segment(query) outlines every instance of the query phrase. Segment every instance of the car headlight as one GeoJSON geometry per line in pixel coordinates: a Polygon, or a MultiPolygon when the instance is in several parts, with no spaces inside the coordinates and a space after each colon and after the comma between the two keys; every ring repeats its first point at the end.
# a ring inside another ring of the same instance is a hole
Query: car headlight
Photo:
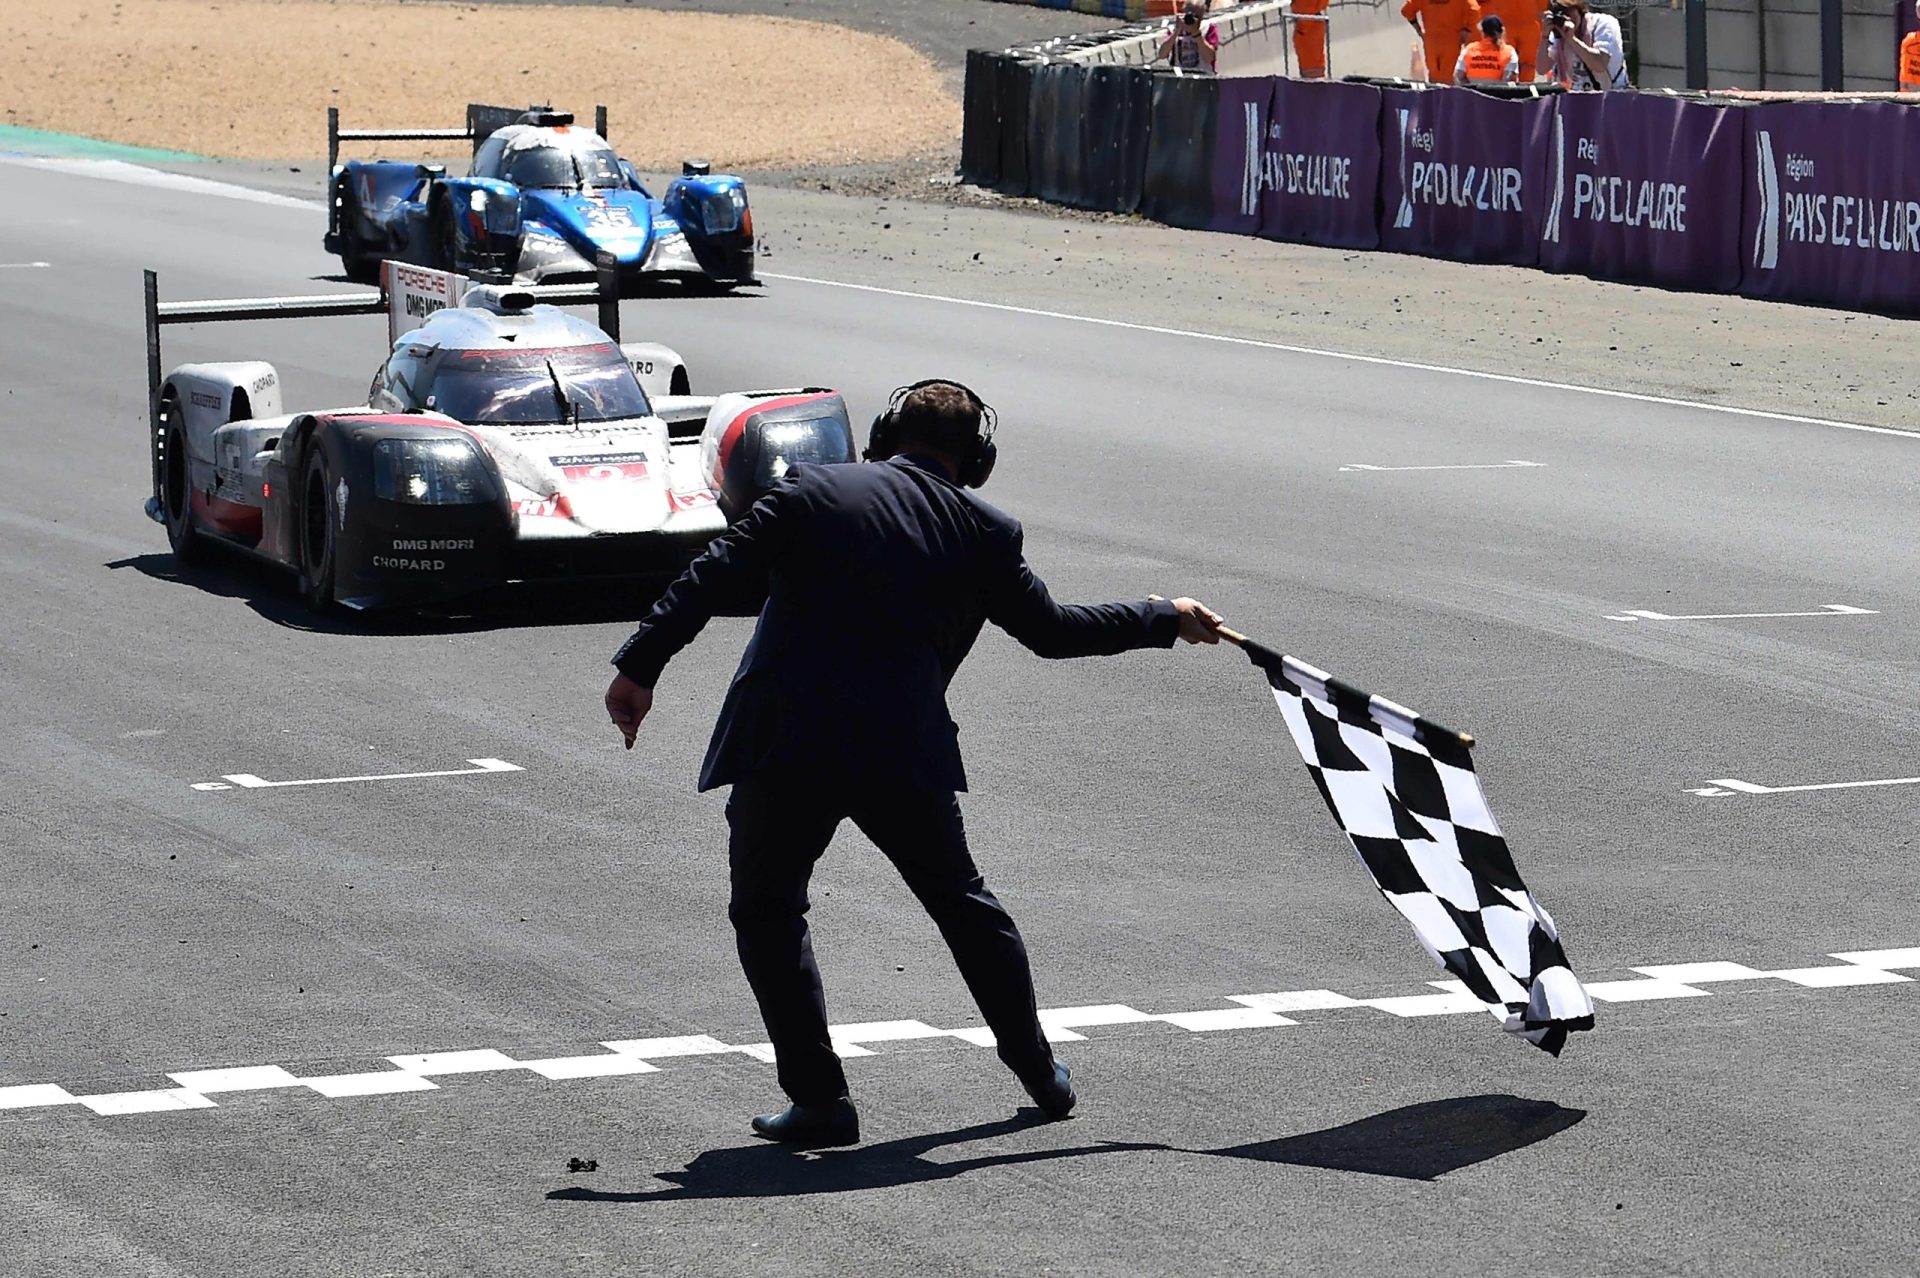
{"type": "Polygon", "coordinates": [[[469,192],[467,200],[471,223],[476,231],[483,229],[491,235],[514,237],[521,233],[521,213],[519,201],[513,194],[477,187],[469,192]]]}
{"type": "Polygon", "coordinates": [[[704,193],[701,200],[701,212],[704,229],[708,235],[735,233],[741,229],[747,206],[745,191],[741,186],[731,186],[723,189],[704,193]]]}
{"type": "Polygon", "coordinates": [[[409,504],[434,505],[483,504],[497,500],[499,493],[490,469],[476,446],[465,438],[454,437],[441,439],[383,439],[376,442],[374,461],[374,490],[376,498],[409,504]]]}

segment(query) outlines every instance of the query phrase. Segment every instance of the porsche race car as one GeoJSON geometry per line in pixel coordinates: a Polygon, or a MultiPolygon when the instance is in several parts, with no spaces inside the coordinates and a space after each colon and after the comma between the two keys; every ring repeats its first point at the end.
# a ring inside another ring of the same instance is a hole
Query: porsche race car
{"type": "Polygon", "coordinates": [[[340,257],[349,278],[372,283],[380,260],[390,258],[486,278],[535,284],[590,280],[598,253],[612,253],[626,294],[665,279],[719,290],[756,282],[753,225],[745,185],[738,177],[712,174],[705,161],[686,161],[682,174],[656,198],[604,137],[604,107],[595,130],[576,125],[571,113],[471,105],[466,130],[340,130],[337,110],[329,111],[329,224],[323,245],[340,257]],[[474,147],[468,174],[450,177],[440,165],[387,161],[337,161],[341,140],[460,138],[474,147]]]}
{"type": "Polygon", "coordinates": [[[692,396],[679,355],[660,345],[619,342],[597,325],[535,298],[536,289],[473,284],[448,274],[389,262],[384,294],[160,304],[153,272],[147,272],[153,490],[146,512],[165,527],[176,558],[190,562],[215,544],[246,552],[297,573],[301,592],[316,606],[377,609],[443,606],[513,580],[641,576],[676,571],[796,462],[852,462],[854,445],[845,402],[822,387],[692,396]],[[365,405],[286,413],[276,369],[260,361],[186,364],[160,379],[158,325],[223,319],[377,313],[389,314],[392,351],[375,372],[365,405]]]}

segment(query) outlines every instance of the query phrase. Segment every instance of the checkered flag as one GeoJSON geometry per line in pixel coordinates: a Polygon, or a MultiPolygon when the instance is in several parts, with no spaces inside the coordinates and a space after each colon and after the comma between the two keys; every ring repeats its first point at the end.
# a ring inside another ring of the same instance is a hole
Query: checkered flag
{"type": "Polygon", "coordinates": [[[1506,1028],[1557,1057],[1569,1031],[1593,1028],[1591,1000],[1568,964],[1551,917],[1526,888],[1486,801],[1468,753],[1472,739],[1440,727],[1397,704],[1341,683],[1325,673],[1247,640],[1242,645],[1265,674],[1314,782],[1386,899],[1409,921],[1422,945],[1506,1028]]]}

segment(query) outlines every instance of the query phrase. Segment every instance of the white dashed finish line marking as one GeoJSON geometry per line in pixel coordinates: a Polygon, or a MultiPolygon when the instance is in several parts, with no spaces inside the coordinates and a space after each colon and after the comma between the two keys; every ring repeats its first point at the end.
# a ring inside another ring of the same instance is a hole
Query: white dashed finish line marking
{"type": "Polygon", "coordinates": [[[760,278],[948,304],[970,308],[1082,323],[1101,327],[1381,366],[1603,397],[1629,402],[1646,403],[1847,431],[1920,439],[1920,431],[1857,423],[1573,383],[1562,383],[1536,378],[1215,333],[871,285],[761,271],[760,278]]]}
{"type": "Polygon", "coordinates": [[[1717,620],[1817,617],[1849,615],[1880,615],[1877,611],[1841,604],[1824,604],[1814,611],[1763,612],[1759,613],[1675,615],[1670,615],[1648,610],[1629,609],[1615,615],[1609,615],[1604,619],[1620,622],[1651,621],[1663,622],[1717,620]]]}
{"type": "Polygon", "coordinates": [[[252,774],[230,774],[215,782],[194,783],[192,788],[199,791],[222,791],[236,788],[247,789],[278,788],[401,780],[524,771],[523,767],[499,759],[479,758],[465,761],[476,766],[460,769],[278,781],[269,781],[252,774]]]}
{"type": "MultiPolygon", "coordinates": [[[[338,1099],[440,1090],[436,1079],[460,1075],[533,1075],[552,1081],[670,1072],[687,1058],[737,1055],[772,1063],[772,1048],[766,1043],[731,1044],[706,1034],[602,1041],[595,1052],[555,1058],[521,1059],[490,1047],[389,1056],[382,1067],[359,1072],[309,1075],[275,1064],[192,1069],[164,1074],[171,1086],[137,1090],[77,1093],[62,1085],[46,1083],[0,1086],[0,1111],[78,1107],[104,1117],[220,1108],[218,1097],[244,1092],[281,1091],[338,1099]]],[[[1440,993],[1363,998],[1317,989],[1230,996],[1221,1001],[1235,1006],[1155,1014],[1117,1003],[1041,1010],[1040,1019],[1050,1042],[1071,1042],[1096,1037],[1079,1031],[1142,1024],[1164,1024],[1193,1034],[1300,1026],[1299,1014],[1366,1009],[1402,1018],[1486,1013],[1486,1008],[1456,980],[1426,982],[1440,993]]],[[[1632,967],[1638,979],[1591,981],[1585,987],[1596,1003],[1611,1004],[1713,996],[1717,984],[1779,982],[1805,989],[1913,983],[1900,969],[1920,969],[1920,947],[1832,953],[1838,964],[1767,971],[1724,960],[1632,967]]],[[[845,1058],[887,1055],[884,1045],[938,1039],[991,1048],[995,1037],[985,1028],[942,1029],[918,1020],[890,1020],[832,1026],[829,1033],[837,1054],[845,1058]]]]}

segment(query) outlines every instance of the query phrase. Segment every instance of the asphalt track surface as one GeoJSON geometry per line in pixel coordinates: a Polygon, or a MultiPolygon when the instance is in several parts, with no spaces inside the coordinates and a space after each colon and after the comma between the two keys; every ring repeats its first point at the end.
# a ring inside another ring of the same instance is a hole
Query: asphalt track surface
{"type": "MultiPolygon", "coordinates": [[[[868,1031],[870,1053],[849,1060],[867,1144],[818,1156],[757,1144],[744,1128],[778,1097],[725,921],[721,797],[692,792],[709,722],[748,630],[719,622],[675,663],[638,748],[623,754],[600,709],[607,659],[643,594],[505,603],[472,622],[361,627],[324,622],[272,574],[242,564],[182,575],[139,508],[146,491],[139,270],[161,266],[163,297],[254,295],[338,288],[319,249],[319,208],[126,185],[48,165],[0,165],[0,1273],[19,1274],[1888,1274],[1911,1272],[1916,1221],[1912,1155],[1918,986],[1831,955],[1916,947],[1911,787],[1689,794],[1722,777],[1771,787],[1920,775],[1911,619],[1917,440],[774,278],[758,296],[628,303],[629,330],[672,341],[701,388],[831,382],[869,414],[892,385],[935,372],[981,387],[1003,415],[1003,462],[989,493],[1026,523],[1038,571],[1069,600],[1191,592],[1243,629],[1480,737],[1479,768],[1531,884],[1588,982],[1647,982],[1634,968],[1697,962],[1796,974],[1617,993],[1557,1062],[1474,1014],[1402,1017],[1377,1006],[1294,1011],[1296,1025],[1201,1029],[1147,1015],[1244,1009],[1232,996],[1332,990],[1357,1000],[1432,995],[1441,976],[1376,896],[1309,785],[1261,679],[1232,649],[1049,664],[987,634],[952,690],[976,791],[966,802],[979,858],[1028,933],[1045,1008],[1102,1008],[1060,1050],[1077,1071],[1083,1108],[1071,1122],[1039,1126],[989,1051],[906,1027],[868,1031]],[[501,758],[522,771],[282,789],[195,790],[232,774],[286,781],[467,767],[501,758]],[[1810,611],[1842,603],[1870,613],[1707,621],[1613,621],[1624,609],[1673,615],[1810,611]],[[187,1100],[170,1075],[242,1068],[187,1100]]],[[[979,1024],[931,926],[857,835],[844,834],[820,867],[814,921],[835,1023],[979,1024]]],[[[294,406],[352,403],[380,357],[375,319],[167,331],[167,361],[246,356],[274,360],[294,406]]],[[[796,241],[782,250],[780,275],[835,280],[837,255],[796,241]]],[[[937,293],[908,263],[867,262],[862,283],[937,293]]],[[[1005,280],[993,301],[1052,310],[1051,281],[1005,280]]],[[[980,214],[1010,239],[1028,233],[1015,214],[980,214]]]]}

